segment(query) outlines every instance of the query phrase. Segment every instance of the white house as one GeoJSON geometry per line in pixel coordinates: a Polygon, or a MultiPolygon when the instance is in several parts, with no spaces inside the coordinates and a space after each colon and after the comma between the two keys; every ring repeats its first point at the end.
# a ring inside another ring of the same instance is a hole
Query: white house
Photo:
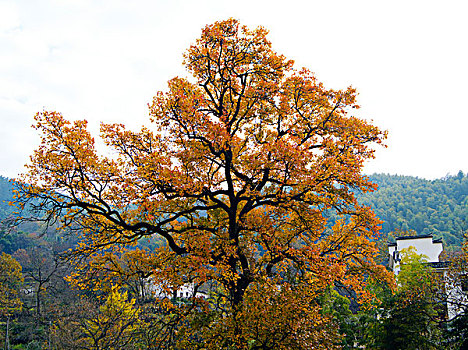
{"type": "Polygon", "coordinates": [[[169,293],[162,288],[162,286],[155,283],[150,279],[148,279],[146,287],[146,292],[151,294],[157,298],[170,298],[174,297],[187,299],[194,297],[207,299],[207,294],[201,291],[197,291],[195,294],[195,289],[193,283],[187,283],[181,286],[177,289],[170,293],[169,293]]]}
{"type": "Polygon", "coordinates": [[[397,237],[395,243],[388,244],[389,260],[389,266],[396,275],[400,273],[401,255],[401,251],[410,247],[415,248],[417,254],[423,255],[426,261],[426,264],[438,272],[443,274],[445,282],[445,301],[447,309],[447,318],[452,319],[462,312],[468,304],[468,287],[466,275],[460,274],[447,273],[449,262],[439,261],[439,256],[443,249],[442,239],[434,239],[432,235],[417,236],[397,237]]]}
{"type": "Polygon", "coordinates": [[[443,249],[443,245],[441,239],[435,240],[432,235],[423,235],[419,236],[396,237],[396,242],[388,245],[388,249],[390,256],[389,265],[393,272],[398,275],[400,268],[401,257],[400,254],[403,249],[408,249],[410,246],[416,249],[417,254],[424,255],[428,263],[435,263],[439,262],[439,256],[443,249]]]}

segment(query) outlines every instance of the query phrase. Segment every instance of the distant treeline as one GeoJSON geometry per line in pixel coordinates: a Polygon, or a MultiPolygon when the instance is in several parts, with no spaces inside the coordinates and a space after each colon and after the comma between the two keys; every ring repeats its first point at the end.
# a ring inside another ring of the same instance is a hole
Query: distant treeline
{"type": "Polygon", "coordinates": [[[375,192],[359,194],[358,198],[361,203],[371,206],[378,217],[383,220],[382,231],[385,234],[399,230],[405,231],[414,230],[418,234],[432,234],[437,238],[443,238],[445,245],[461,245],[464,233],[468,230],[468,177],[460,171],[457,175],[446,177],[432,181],[410,176],[404,176],[380,174],[375,174],[368,177],[380,187],[375,192]]]}
{"type": "Polygon", "coordinates": [[[1,220],[6,217],[9,213],[13,212],[13,208],[9,206],[9,202],[13,200],[13,186],[9,179],[2,176],[0,176],[0,220],[1,220]]]}

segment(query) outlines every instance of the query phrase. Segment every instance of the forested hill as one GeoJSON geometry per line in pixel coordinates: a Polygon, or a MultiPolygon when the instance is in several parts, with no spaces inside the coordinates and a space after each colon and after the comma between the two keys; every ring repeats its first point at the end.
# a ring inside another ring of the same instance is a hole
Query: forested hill
{"type": "Polygon", "coordinates": [[[443,238],[445,245],[461,245],[464,231],[468,230],[468,177],[461,172],[454,176],[448,176],[444,178],[431,181],[415,177],[394,175],[376,174],[369,176],[372,182],[378,184],[379,188],[375,192],[357,195],[360,202],[372,207],[379,218],[385,221],[382,227],[382,232],[387,233],[397,230],[413,230],[420,234],[432,234],[437,238],[443,238]]]}
{"type": "Polygon", "coordinates": [[[9,179],[2,176],[0,176],[0,220],[1,220],[7,216],[7,215],[13,211],[13,208],[10,207],[8,203],[13,200],[13,187],[9,179]]]}

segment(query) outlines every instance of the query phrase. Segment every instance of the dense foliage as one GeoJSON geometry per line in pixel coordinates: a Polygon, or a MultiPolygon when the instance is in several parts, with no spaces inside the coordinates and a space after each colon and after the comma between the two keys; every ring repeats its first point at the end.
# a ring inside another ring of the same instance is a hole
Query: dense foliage
{"type": "Polygon", "coordinates": [[[410,176],[405,176],[378,174],[370,175],[370,180],[378,185],[378,191],[358,194],[358,200],[367,205],[371,206],[378,217],[383,220],[382,231],[385,235],[391,232],[413,230],[418,234],[432,234],[437,238],[443,238],[444,244],[446,248],[451,245],[460,246],[463,240],[464,234],[468,228],[468,177],[461,172],[454,176],[450,176],[432,181],[410,176]]]}
{"type": "Polygon", "coordinates": [[[13,212],[13,208],[8,204],[13,200],[13,185],[9,180],[9,179],[2,176],[0,176],[0,220],[1,220],[5,218],[13,212]]]}

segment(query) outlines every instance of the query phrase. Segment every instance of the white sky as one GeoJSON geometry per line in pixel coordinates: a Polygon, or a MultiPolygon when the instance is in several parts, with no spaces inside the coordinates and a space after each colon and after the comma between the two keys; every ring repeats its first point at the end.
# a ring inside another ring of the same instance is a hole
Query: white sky
{"type": "Polygon", "coordinates": [[[262,25],[270,30],[270,39],[275,50],[296,61],[297,68],[308,67],[327,87],[338,89],[353,85],[359,90],[360,115],[389,131],[388,148],[379,150],[376,159],[367,164],[366,173],[380,172],[417,176],[431,179],[468,170],[467,145],[468,112],[465,105],[468,101],[468,1],[395,0],[391,1],[310,0],[267,1],[245,0],[228,1],[214,0],[193,1],[189,0],[156,1],[130,0],[0,0],[0,176],[16,177],[39,141],[31,127],[35,113],[43,109],[60,111],[69,119],[87,119],[96,130],[100,121],[121,122],[136,128],[147,122],[147,105],[158,90],[164,90],[169,79],[175,76],[186,76],[182,63],[182,53],[200,34],[202,26],[231,16],[252,27],[262,25]]]}

